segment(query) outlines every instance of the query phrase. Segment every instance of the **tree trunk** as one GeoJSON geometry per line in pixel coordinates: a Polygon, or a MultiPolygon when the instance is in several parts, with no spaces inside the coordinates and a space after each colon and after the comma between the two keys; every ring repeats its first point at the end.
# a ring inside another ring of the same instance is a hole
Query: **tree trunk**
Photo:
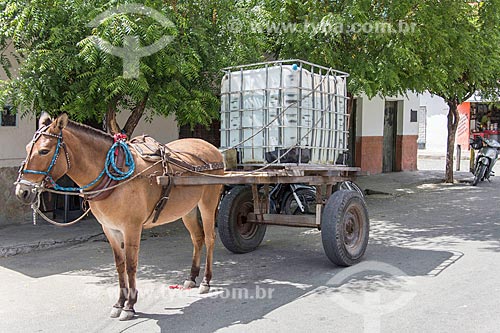
{"type": "Polygon", "coordinates": [[[122,130],[116,120],[116,113],[118,98],[112,100],[108,105],[106,116],[106,124],[107,132],[113,135],[119,133],[125,134],[130,138],[144,113],[148,98],[147,93],[144,98],[131,110],[131,113],[126,122],[126,123],[122,130]]]}
{"type": "Polygon", "coordinates": [[[121,131],[116,119],[116,110],[117,106],[118,98],[115,98],[109,102],[106,114],[106,126],[107,132],[108,132],[113,135],[121,132],[121,131]]]}
{"type": "Polygon", "coordinates": [[[132,112],[127,121],[123,129],[123,131],[129,138],[131,137],[133,133],[135,128],[144,114],[145,107],[147,103],[148,98],[148,94],[146,94],[142,100],[132,109],[132,112]]]}
{"type": "Polygon", "coordinates": [[[447,99],[446,101],[449,107],[447,127],[448,128],[447,147],[446,161],[445,178],[445,183],[453,183],[454,179],[453,174],[453,164],[455,143],[455,139],[456,133],[458,126],[459,118],[458,107],[459,103],[457,97],[452,99],[447,99]]]}

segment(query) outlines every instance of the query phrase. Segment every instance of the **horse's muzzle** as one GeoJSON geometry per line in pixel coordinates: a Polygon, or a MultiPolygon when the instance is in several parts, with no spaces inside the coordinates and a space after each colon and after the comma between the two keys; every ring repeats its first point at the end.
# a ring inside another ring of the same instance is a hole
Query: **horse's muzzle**
{"type": "Polygon", "coordinates": [[[19,183],[16,183],[15,193],[17,198],[24,204],[30,204],[34,203],[35,200],[37,195],[36,194],[35,187],[32,186],[27,184],[21,183],[17,182],[19,183]]]}

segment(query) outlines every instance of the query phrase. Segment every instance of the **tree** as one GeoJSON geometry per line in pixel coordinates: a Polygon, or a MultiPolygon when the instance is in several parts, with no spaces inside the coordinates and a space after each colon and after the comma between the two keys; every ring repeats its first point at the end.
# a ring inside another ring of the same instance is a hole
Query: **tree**
{"type": "Polygon", "coordinates": [[[453,164],[455,141],[459,120],[458,105],[465,101],[477,91],[481,91],[486,95],[494,93],[500,85],[500,16],[498,12],[500,1],[496,0],[483,2],[468,3],[462,1],[444,0],[437,3],[423,2],[418,7],[418,18],[420,27],[416,32],[416,41],[413,45],[412,52],[418,56],[422,64],[422,75],[428,75],[427,89],[433,94],[441,97],[445,100],[449,107],[447,127],[448,132],[445,177],[445,182],[453,183],[453,164]],[[429,17],[433,17],[437,24],[425,24],[429,17]]]}
{"type": "Polygon", "coordinates": [[[348,1],[341,0],[328,2],[312,1],[267,0],[263,6],[257,6],[261,14],[261,24],[268,27],[266,31],[269,44],[269,52],[277,58],[305,58],[316,63],[340,69],[350,73],[349,87],[350,94],[366,93],[370,97],[379,94],[383,96],[403,94],[407,91],[422,92],[426,90],[445,99],[450,107],[448,118],[448,145],[445,181],[453,182],[453,159],[455,136],[458,123],[457,106],[477,90],[492,91],[498,85],[500,64],[499,19],[498,9],[500,4],[498,0],[474,3],[452,0],[431,1],[405,0],[374,1],[370,0],[348,1]],[[279,25],[273,22],[289,22],[279,25]]]}
{"type": "MultiPolygon", "coordinates": [[[[245,19],[248,14],[235,3],[222,0],[209,2],[189,1],[141,1],[146,7],[155,9],[167,20],[174,24],[167,25],[140,13],[112,12],[92,27],[87,25],[101,13],[127,3],[134,4],[139,1],[32,0],[9,0],[0,3],[0,44],[13,43],[20,60],[19,75],[8,81],[0,82],[0,102],[10,101],[17,110],[26,113],[38,113],[45,111],[55,114],[65,111],[74,119],[81,121],[89,119],[100,121],[105,115],[108,130],[113,133],[122,131],[130,135],[141,118],[145,116],[150,120],[152,116],[175,114],[179,124],[207,124],[214,118],[218,117],[219,101],[217,95],[222,67],[236,63],[257,60],[261,54],[257,39],[245,40],[230,29],[228,22],[245,19]],[[123,59],[109,53],[110,46],[101,40],[107,41],[113,46],[122,47],[136,35],[140,46],[151,45],[164,36],[173,36],[171,42],[153,54],[140,58],[138,77],[132,77],[124,70],[123,59]],[[116,112],[130,111],[127,122],[121,127],[116,121],[116,112]]],[[[12,66],[2,54],[1,62],[6,72],[12,66]]]]}

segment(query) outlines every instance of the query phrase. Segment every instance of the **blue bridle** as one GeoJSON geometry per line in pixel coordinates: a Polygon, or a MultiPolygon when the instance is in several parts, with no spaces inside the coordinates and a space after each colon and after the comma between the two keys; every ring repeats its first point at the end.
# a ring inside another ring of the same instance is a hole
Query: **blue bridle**
{"type": "Polygon", "coordinates": [[[81,187],[65,187],[58,185],[52,177],[51,172],[55,165],[60,154],[62,148],[65,154],[69,171],[71,164],[65,143],[63,141],[63,136],[62,129],[59,135],[46,132],[48,125],[39,129],[34,135],[30,152],[21,165],[16,183],[23,183],[37,188],[37,185],[21,178],[23,174],[31,174],[44,175],[46,181],[50,183],[55,190],[70,192],[80,192],[93,186],[106,174],[111,180],[120,181],[128,178],[135,172],[135,165],[133,157],[128,146],[123,138],[116,140],[107,153],[105,165],[103,169],[97,177],[90,183],[81,187]],[[33,151],[34,146],[36,142],[42,135],[48,136],[57,139],[57,145],[53,156],[51,162],[46,171],[24,169],[33,151]],[[116,159],[118,154],[114,153],[119,149],[122,149],[125,155],[125,164],[128,168],[127,171],[122,171],[116,164],[116,159]]]}

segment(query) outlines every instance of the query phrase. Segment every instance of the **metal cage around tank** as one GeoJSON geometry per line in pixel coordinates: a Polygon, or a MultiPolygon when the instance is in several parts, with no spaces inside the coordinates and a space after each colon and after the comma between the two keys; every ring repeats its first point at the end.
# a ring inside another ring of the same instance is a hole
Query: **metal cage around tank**
{"type": "Polygon", "coordinates": [[[238,165],[260,165],[271,162],[281,163],[283,155],[297,149],[298,153],[296,163],[344,165],[347,148],[349,115],[347,109],[346,73],[300,60],[283,60],[245,65],[225,68],[221,88],[221,149],[235,148],[238,152],[238,165]]]}

